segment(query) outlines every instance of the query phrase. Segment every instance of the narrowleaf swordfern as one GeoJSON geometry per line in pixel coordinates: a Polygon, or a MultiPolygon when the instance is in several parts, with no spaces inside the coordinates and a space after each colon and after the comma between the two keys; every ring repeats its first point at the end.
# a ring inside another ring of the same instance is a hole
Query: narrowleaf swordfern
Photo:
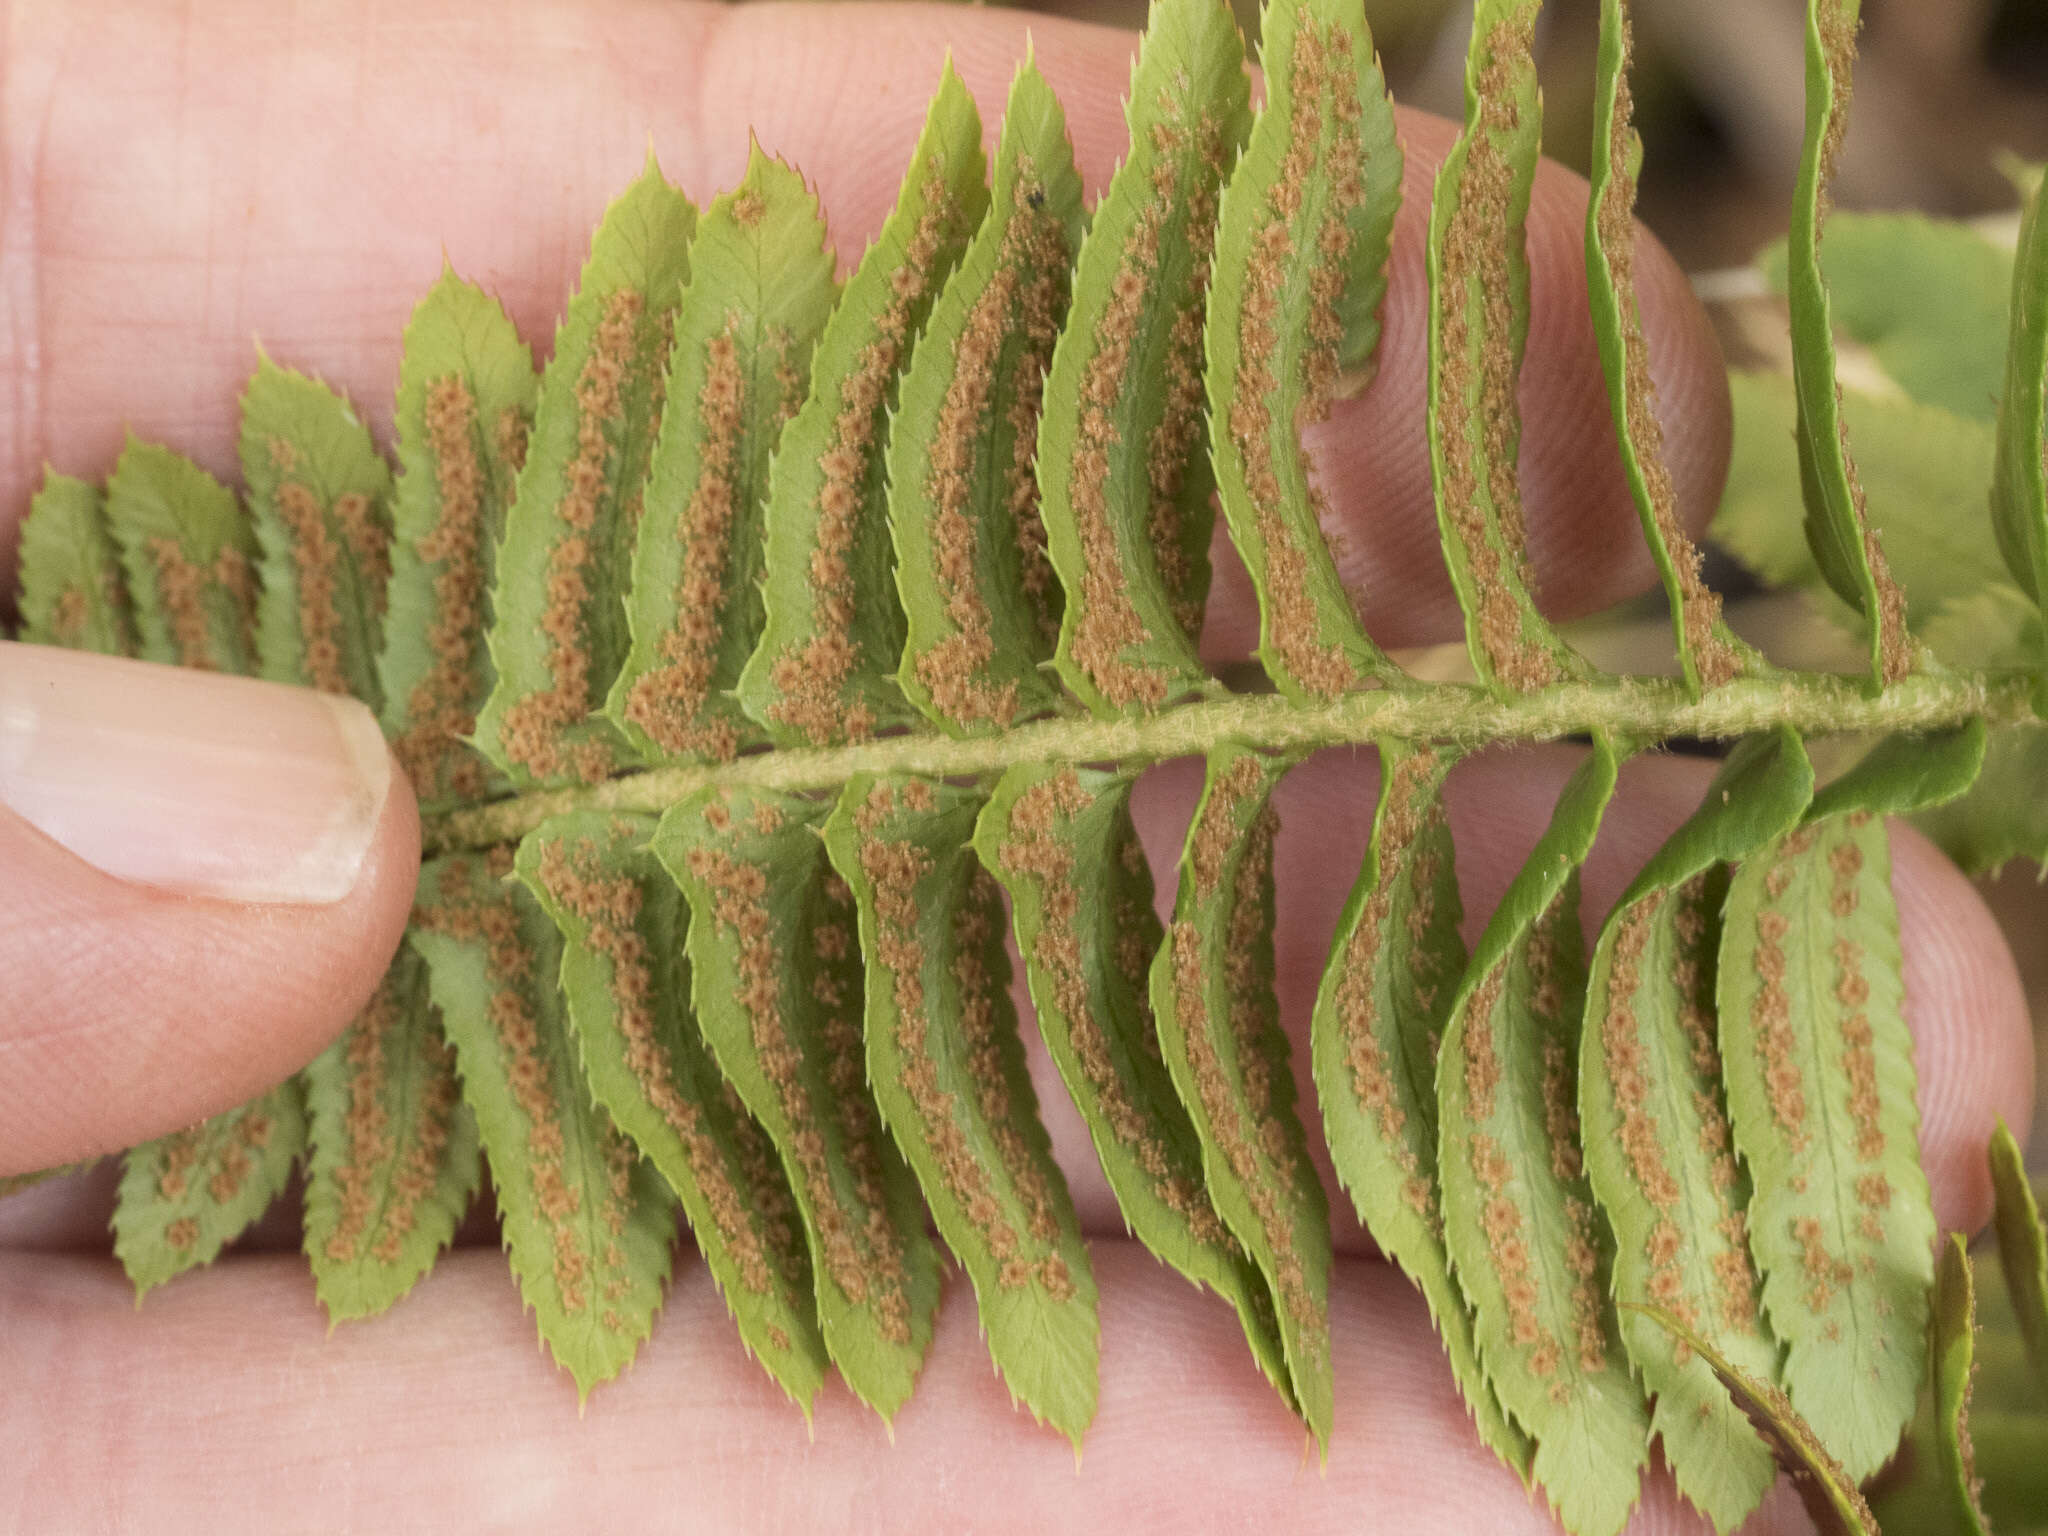
{"type": "MultiPolygon", "coordinates": [[[[1820,234],[1847,109],[1858,0],[1810,0],[1808,133],[1787,255],[1806,536],[1824,579],[1861,617],[1867,677],[1781,671],[1730,633],[1676,509],[1637,311],[1626,5],[1605,0],[1587,250],[1592,311],[1628,481],[1669,599],[1680,678],[1603,676],[1539,611],[1525,545],[1516,388],[1530,310],[1523,232],[1541,131],[1531,40],[1540,0],[1479,0],[1462,137],[1438,175],[1429,223],[1429,435],[1444,553],[1466,620],[1473,685],[1417,682],[1377,646],[1332,557],[1301,433],[1372,371],[1403,158],[1358,0],[1269,0],[1257,112],[1238,30],[1218,0],[1158,0],[1130,85],[1128,156],[1088,211],[1058,103],[1030,62],[1016,73],[990,169],[975,105],[948,66],[889,220],[842,286],[806,183],[756,146],[742,182],[700,212],[652,166],[608,210],[543,370],[493,299],[449,272],[414,312],[397,395],[397,476],[343,398],[264,357],[243,399],[241,498],[165,448],[131,442],[104,489],[52,475],[25,530],[24,637],[354,693],[378,710],[426,811],[428,851],[410,934],[368,1010],[302,1075],[249,1105],[127,1153],[115,1246],[141,1291],[214,1258],[306,1162],[305,1246],[321,1300],[337,1320],[388,1308],[434,1264],[489,1163],[514,1275],[544,1341],[584,1394],[628,1365],[660,1307],[679,1206],[752,1354],[806,1413],[830,1368],[885,1419],[913,1392],[951,1255],[972,1285],[992,1358],[1015,1398],[1078,1443],[1096,1407],[1097,1307],[1089,1256],[1024,1068],[1005,934],[1013,933],[1041,1031],[1135,1236],[1236,1309],[1257,1364],[1325,1447],[1333,1425],[1329,1217],[1276,1012],[1273,933],[1274,786],[1315,747],[1376,746],[1381,795],[1368,854],[1329,951],[1310,1040],[1321,1120],[1345,1195],[1426,1299],[1479,1434],[1581,1534],[1619,1528],[1655,1439],[1686,1496],[1725,1531],[1752,1511],[1787,1458],[1846,1523],[1913,1413],[1928,1349],[1937,1235],[1923,1172],[1884,821],[1968,790],[1993,729],[2031,720],[2048,670],[1955,671],[1918,640],[1866,509],[1837,392],[1820,234]],[[1542,838],[1468,957],[1441,788],[1473,749],[1569,736],[1592,742],[1542,838]],[[1716,784],[1592,934],[1581,930],[1579,874],[1626,759],[1677,736],[1730,744],[1716,784]],[[1257,588],[1266,690],[1229,691],[1197,659],[1215,505],[1257,588]],[[1186,754],[1208,762],[1164,924],[1128,808],[1144,768],[1186,754]],[[1820,788],[1805,743],[1852,732],[1878,744],[1820,788]]],[[[2036,209],[2019,252],[1992,518],[2020,589],[2048,597],[2043,421],[2048,232],[2036,209]]]]}

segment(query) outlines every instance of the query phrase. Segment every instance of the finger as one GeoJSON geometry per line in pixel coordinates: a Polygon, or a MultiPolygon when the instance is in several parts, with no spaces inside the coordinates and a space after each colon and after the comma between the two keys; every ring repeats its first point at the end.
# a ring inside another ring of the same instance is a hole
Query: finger
{"type": "Polygon", "coordinates": [[[30,1170],[125,1146],[241,1102],[315,1056],[367,999],[400,937],[417,868],[418,830],[413,799],[369,713],[354,702],[258,682],[36,647],[0,645],[0,972],[8,981],[0,1016],[0,1174],[30,1170]]]}
{"type": "MultiPolygon", "coordinates": [[[[702,1265],[684,1265],[653,1336],[630,1372],[579,1409],[571,1383],[541,1355],[501,1256],[455,1254],[397,1311],[329,1334],[287,1259],[238,1259],[153,1297],[140,1314],[116,1271],[103,1261],[31,1255],[0,1270],[0,1338],[8,1341],[10,1390],[0,1400],[0,1435],[35,1476],[21,1480],[22,1525],[45,1529],[147,1526],[168,1535],[217,1527],[222,1488],[234,1489],[238,1519],[263,1530],[641,1529],[687,1507],[692,1528],[735,1531],[1210,1530],[1220,1511],[1259,1510],[1263,1525],[1304,1535],[1356,1532],[1367,1508],[1374,1532],[1554,1532],[1548,1515],[1474,1438],[1416,1293],[1383,1264],[1348,1260],[1336,1272],[1332,1331],[1339,1399],[1327,1466],[1254,1368],[1229,1308],[1191,1289],[1129,1242],[1094,1244],[1103,1313],[1100,1407],[1078,1464],[1066,1440],[1020,1415],[991,1371],[966,1287],[953,1279],[918,1390],[888,1432],[835,1381],[823,1392],[812,1429],[746,1357],[702,1265]],[[322,1390],[306,1393],[304,1371],[317,1360],[322,1390]]],[[[1634,1530],[1703,1532],[1656,1478],[1634,1530]]],[[[1806,1530],[1783,1488],[1753,1532],[1806,1530]]]]}
{"type": "MultiPolygon", "coordinates": [[[[275,355],[346,388],[381,431],[386,425],[405,316],[447,259],[503,296],[526,336],[545,340],[606,200],[632,178],[651,138],[669,172],[702,201],[742,173],[749,129],[816,181],[843,259],[855,258],[882,221],[949,47],[993,134],[1008,79],[1029,45],[1065,104],[1088,188],[1098,193],[1122,153],[1131,35],[1051,19],[955,7],[749,8],[543,0],[509,9],[493,0],[431,0],[401,8],[338,8],[282,26],[258,1],[170,10],[145,0],[50,1],[17,9],[6,81],[8,236],[0,245],[0,287],[27,296],[0,319],[22,330],[0,354],[0,577],[11,567],[12,523],[46,459],[81,475],[106,471],[128,426],[192,452],[221,474],[234,469],[233,399],[253,362],[252,334],[275,355]]],[[[1401,120],[1411,152],[1379,380],[1315,436],[1347,576],[1376,635],[1391,645],[1455,637],[1460,625],[1438,550],[1422,415],[1426,366],[1423,240],[1429,178],[1455,132],[1449,124],[1410,113],[1401,120]]],[[[1534,276],[1524,461],[1535,563],[1548,608],[1564,614],[1604,605],[1651,579],[1616,461],[1582,285],[1583,183],[1552,165],[1538,176],[1530,236],[1534,276]]],[[[1696,526],[1709,512],[1725,463],[1729,411],[1712,334],[1668,256],[1647,240],[1637,267],[1682,507],[1696,526]]],[[[1208,645],[1217,658],[1249,653],[1253,604],[1225,563],[1208,645]]]]}

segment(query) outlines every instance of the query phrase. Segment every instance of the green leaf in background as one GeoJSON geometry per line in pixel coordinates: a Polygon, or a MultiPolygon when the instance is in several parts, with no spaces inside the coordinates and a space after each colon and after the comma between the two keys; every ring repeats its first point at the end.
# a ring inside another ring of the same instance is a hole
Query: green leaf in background
{"type": "Polygon", "coordinates": [[[641,177],[606,210],[542,378],[534,424],[497,555],[489,647],[497,677],[475,725],[475,746],[518,786],[605,778],[618,764],[623,744],[610,722],[594,716],[629,647],[625,602],[651,456],[664,398],[664,362],[697,215],[688,198],[667,183],[651,159],[641,177]]]}
{"type": "Polygon", "coordinates": [[[1128,810],[1134,775],[1064,767],[1020,766],[1001,779],[977,825],[974,842],[981,861],[1010,894],[1019,953],[1023,955],[1040,1033],[1091,1134],[1101,1166],[1128,1226],[1147,1248],[1194,1283],[1209,1285],[1234,1305],[1261,1370],[1285,1393],[1291,1391],[1271,1290],[1255,1264],[1224,1225],[1205,1187],[1199,1139],[1164,1064],[1144,978],[1162,940],[1150,872],[1128,810]]]}
{"type": "Polygon", "coordinates": [[[1072,307],[1046,377],[1037,462],[1048,551],[1066,596],[1055,660],[1062,682],[1097,714],[1139,713],[1213,689],[1196,651],[1209,581],[1212,476],[1203,443],[1202,331],[1221,181],[1251,124],[1241,36],[1229,9],[1215,0],[1158,0],[1151,10],[1126,102],[1131,149],[1099,201],[1074,274],[1072,307]]]}
{"type": "Polygon", "coordinates": [[[1481,682],[1503,694],[1588,676],[1588,666],[1558,637],[1536,607],[1517,458],[1521,431],[1516,389],[1529,322],[1529,273],[1524,230],[1540,147],[1541,105],[1531,47],[1540,0],[1478,0],[1466,70],[1466,129],[1437,174],[1428,242],[1430,301],[1429,435],[1442,547],[1465,618],[1469,653],[1481,682]]]}
{"type": "Polygon", "coordinates": [[[1779,1462],[1795,1472],[1794,1485],[1817,1529],[1827,1536],[1882,1536],[1876,1519],[1854,1480],[1832,1456],[1826,1444],[1776,1385],[1751,1375],[1721,1354],[1714,1344],[1669,1311],[1625,1302],[1624,1309],[1646,1318],[1705,1360],[1753,1423],[1775,1446],[1779,1462]]]}
{"type": "Polygon", "coordinates": [[[943,285],[983,218],[988,202],[979,113],[949,59],[890,216],[841,294],[812,356],[810,393],[783,433],[770,469],[765,554],[765,628],[737,683],[741,705],[779,744],[816,746],[866,739],[879,729],[914,719],[895,678],[906,627],[893,576],[883,456],[888,417],[896,402],[899,379],[943,285]]]}
{"type": "Polygon", "coordinates": [[[990,1353],[1012,1396],[1078,1445],[1097,1405],[1099,1331],[1095,1281],[1065,1181],[1039,1117],[1011,1002],[1000,887],[975,859],[970,839],[984,802],[981,793],[921,779],[851,778],[823,832],[834,865],[855,895],[866,974],[868,1074],[882,1115],[923,1188],[936,1226],[972,1280],[990,1353]]]}
{"type": "MultiPolygon", "coordinates": [[[[1997,459],[1991,499],[1993,525],[2005,560],[2022,587],[2040,603],[2048,603],[2048,212],[2043,212],[2048,200],[2037,188],[2030,201],[2022,223],[2012,291],[2012,325],[1997,432],[1997,459]]],[[[2036,709],[2048,713],[2048,672],[2036,683],[2036,709]]],[[[2032,655],[2037,669],[2048,659],[2048,647],[2036,647],[2032,655]]]]}
{"type": "Polygon", "coordinates": [[[1228,744],[1209,754],[1203,791],[1186,835],[1173,918],[1150,971],[1151,1000],[1165,1062],[1198,1134],[1210,1195],[1233,1234],[1256,1261],[1273,1293],[1290,1376],[1300,1413],[1326,1453],[1334,1415],[1329,1307],[1332,1249],[1326,1197],[1309,1154],[1307,1134],[1297,1109],[1289,1046],[1274,997],[1273,852],[1279,821],[1270,797],[1292,762],[1228,744]]]}
{"type": "Polygon", "coordinates": [[[1748,1220],[1769,1326],[1786,1347],[1782,1379],[1792,1403],[1858,1482],[1885,1463],[1912,1413],[1922,1368],[1935,1225],[1925,1176],[1919,1164],[1912,1040],[1902,1015],[1903,983],[1885,818],[1954,797],[1967,786],[1983,759],[1984,731],[1977,725],[1939,738],[1890,737],[1859,764],[1816,795],[1803,824],[1742,863],[1725,903],[1717,989],[1726,1090],[1734,1141],[1754,1184],[1748,1220]]]}
{"type": "Polygon", "coordinates": [[[1932,1328],[1928,1336],[1929,1372],[1935,1396],[1938,1427],[1936,1445],[1953,1516],[1966,1536],[1987,1536],[1989,1528],[1980,1500],[1981,1483],[1978,1478],[1969,1422],[1969,1408],[1974,1379],[1975,1303],[1971,1270],[1965,1238],[1953,1233],[1942,1246],[1937,1271],[1932,1328]]]}
{"type": "Polygon", "coordinates": [[[665,391],[668,402],[652,461],[643,534],[635,545],[629,615],[633,643],[604,709],[643,761],[681,756],[725,760],[762,737],[730,693],[761,632],[762,529],[771,451],[808,387],[811,352],[838,293],[817,200],[798,173],[753,145],[743,181],[710,205],[690,246],[690,273],[678,307],[665,391]]]}
{"type": "Polygon", "coordinates": [[[756,791],[706,791],[677,803],[662,819],[653,850],[688,899],[691,982],[696,1018],[712,1057],[769,1137],[795,1196],[810,1254],[824,1345],[854,1394],[889,1420],[910,1396],[931,1339],[940,1292],[940,1259],[926,1234],[924,1208],[912,1173],[889,1140],[868,1087],[862,1024],[863,982],[854,906],[845,884],[830,871],[819,832],[831,802],[756,791]]]}
{"type": "Polygon", "coordinates": [[[133,655],[137,645],[134,616],[117,554],[108,529],[104,497],[91,483],[50,471],[33,500],[21,530],[21,640],[111,655],[133,655]]]}
{"type": "Polygon", "coordinates": [[[701,1251],[750,1351],[807,1414],[828,1369],[801,1218],[772,1143],[710,1059],[690,1008],[690,967],[684,957],[684,898],[647,847],[655,819],[584,810],[552,818],[522,842],[514,867],[562,933],[561,982],[586,1079],[599,1105],[650,1161],[679,1198],[701,1251]]]}
{"type": "Polygon", "coordinates": [[[1589,300],[1623,466],[1646,541],[1659,568],[1672,614],[1677,655],[1693,692],[1727,682],[1761,660],[1732,635],[1721,618],[1721,599],[1703,582],[1703,558],[1681,520],[1676,488],[1663,454],[1664,440],[1634,280],[1635,247],[1640,234],[1634,216],[1643,145],[1632,124],[1633,102],[1629,77],[1632,41],[1627,0],[1602,0],[1592,172],[1586,235],[1589,300]]]}
{"type": "Polygon", "coordinates": [[[1274,0],[1263,12],[1261,55],[1267,99],[1222,198],[1217,248],[1244,255],[1217,268],[1205,329],[1213,459],[1222,508],[1261,602],[1260,659],[1282,690],[1297,698],[1327,697],[1399,673],[1366,635],[1339,575],[1321,527],[1326,508],[1299,442],[1300,430],[1326,418],[1340,387],[1361,387],[1374,363],[1394,217],[1399,205],[1403,163],[1392,110],[1362,9],[1328,0],[1274,0]]]}
{"type": "Polygon", "coordinates": [[[1787,284],[1791,315],[1798,440],[1807,537],[1819,568],[1836,594],[1864,617],[1873,690],[1907,675],[1918,659],[1906,627],[1904,599],[1892,577],[1879,537],[1871,527],[1841,411],[1829,294],[1820,264],[1821,229],[1827,213],[1827,190],[1844,137],[1862,0],[1808,0],[1806,30],[1806,133],[1789,234],[1787,284]]]}
{"type": "Polygon", "coordinates": [[[1439,1153],[1445,1240],[1456,1277],[1474,1310],[1479,1361],[1509,1414],[1537,1442],[1532,1471],[1563,1526],[1575,1536],[1612,1536],[1636,1503],[1650,1432],[1648,1407],[1629,1368],[1609,1294],[1611,1244],[1583,1170],[1575,1077],[1586,983],[1578,909],[1578,874],[1613,794],[1618,766],[1614,744],[1596,735],[1592,755],[1562,791],[1548,828],[1503,896],[1465,971],[1439,1056],[1439,1153]]]}
{"type": "Polygon", "coordinates": [[[502,789],[504,780],[465,742],[496,676],[484,641],[494,602],[486,579],[526,451],[538,383],[530,352],[495,299],[447,270],[415,309],[406,329],[395,412],[399,470],[393,490],[392,570],[378,672],[384,702],[382,724],[425,812],[502,789]]]}
{"type": "Polygon", "coordinates": [[[1380,794],[1369,851],[1337,927],[1317,997],[1311,1032],[1311,1051],[1323,1122],[1335,1170],[1376,1243],[1421,1288],[1481,1438],[1526,1478],[1533,1448],[1507,1417],[1480,1368],[1469,1306],[1451,1273],[1443,1232],[1438,1166],[1437,1044],[1447,1025],[1466,958],[1450,830],[1441,799],[1442,785],[1457,756],[1423,745],[1387,741],[1380,748],[1380,794]]]}
{"type": "Polygon", "coordinates": [[[2048,1393],[2048,1232],[2027,1173],[2023,1153],[2012,1134],[2001,1119],[1991,1141],[1989,1159],[1995,1197],[1994,1219],[2000,1263],[2017,1326],[2042,1389],[2048,1393]]]}
{"type": "Polygon", "coordinates": [[[130,437],[107,486],[107,523],[126,570],[143,659],[241,675],[254,673],[255,537],[233,493],[185,457],[130,437]]]}
{"type": "MultiPolygon", "coordinates": [[[[2040,790],[2048,781],[2048,727],[2028,722],[1989,735],[1983,768],[1969,790],[1957,799],[1916,814],[1914,822],[1969,874],[1995,873],[2016,856],[2048,865],[2048,798],[2040,790]]],[[[2015,587],[2000,584],[1945,604],[1932,618],[1924,631],[1930,648],[1948,664],[1964,666],[2017,666],[2039,649],[2040,611],[2015,587]]]]}
{"type": "Polygon", "coordinates": [[[507,850],[489,854],[442,857],[423,866],[410,941],[428,967],[432,997],[455,1049],[464,1098],[473,1111],[498,1201],[504,1240],[523,1300],[537,1313],[540,1338],[575,1379],[580,1398],[627,1367],[649,1334],[670,1272],[675,1200],[666,1185],[594,1102],[580,1065],[558,984],[562,944],[554,925],[524,887],[504,882],[512,864],[507,850]]]}
{"type": "Polygon", "coordinates": [[[208,1263],[263,1214],[282,1191],[307,1137],[299,1082],[291,1079],[245,1105],[126,1152],[113,1218],[114,1249],[139,1297],[187,1270],[208,1263]]]}
{"type": "Polygon", "coordinates": [[[909,630],[897,679],[906,697],[933,723],[958,734],[988,733],[1061,706],[1061,692],[1046,671],[1058,625],[1059,595],[1047,555],[1033,467],[1045,370],[1068,308],[1070,272],[1085,224],[1081,189],[1061,108],[1040,74],[1027,61],[1012,83],[997,154],[990,212],[937,303],[904,381],[888,442],[889,524],[897,559],[896,578],[909,630]]]}
{"type": "MultiPolygon", "coordinates": [[[[1761,1319],[1745,1215],[1751,1193],[1730,1139],[1714,1013],[1714,967],[1725,867],[1794,828],[1812,796],[1813,771],[1795,733],[1750,736],[1736,747],[1695,813],[1649,860],[1615,904],[1592,958],[1580,1058],[1579,1099],[1587,1174],[1615,1238],[1612,1289],[1618,1300],[1651,1303],[1685,1320],[1751,1376],[1770,1381],[1777,1371],[1778,1347],[1761,1319]]],[[[1776,1467],[1767,1448],[1706,1362],[1646,1318],[1623,1313],[1622,1339],[1655,1406],[1651,1422],[1682,1493],[1725,1533],[1746,1519],[1776,1480],[1776,1467]]]]}
{"type": "Polygon", "coordinates": [[[304,1073],[311,1150],[306,1177],[304,1245],[320,1300],[332,1321],[365,1317],[384,1311],[409,1291],[448,1245],[478,1186],[481,1169],[475,1120],[461,1098],[454,1057],[430,998],[425,965],[410,948],[401,948],[367,1007],[304,1073]]]}
{"type": "Polygon", "coordinates": [[[263,677],[359,698],[376,711],[382,700],[377,668],[390,559],[390,469],[349,402],[317,379],[283,368],[262,357],[241,401],[240,459],[259,546],[258,646],[263,677]]]}
{"type": "MultiPolygon", "coordinates": [[[[1883,373],[1916,401],[1973,420],[1991,423],[1996,413],[2006,355],[2012,256],[1968,226],[1919,214],[1834,211],[1827,220],[1825,250],[1832,322],[1839,331],[1870,350],[1883,373]]],[[[1758,256],[1758,264],[1771,287],[1782,296],[1788,289],[1788,245],[1780,240],[1758,256]]],[[[1852,437],[1867,448],[1871,439],[1852,425],[1852,437]]]]}
{"type": "MultiPolygon", "coordinates": [[[[1858,444],[1858,470],[1871,498],[1870,516],[1905,594],[1907,623],[1918,631],[1945,603],[2009,580],[1981,506],[1995,456],[1992,429],[1934,406],[1849,392],[1842,398],[1842,419],[1858,444]]],[[[1794,385],[1780,374],[1735,372],[1729,376],[1736,417],[1730,475],[1711,533],[1762,582],[1773,587],[1795,586],[1827,594],[1823,606],[1844,628],[1860,633],[1861,624],[1826,584],[1788,504],[1799,478],[1797,451],[1791,436],[1797,413],[1794,385]]]]}

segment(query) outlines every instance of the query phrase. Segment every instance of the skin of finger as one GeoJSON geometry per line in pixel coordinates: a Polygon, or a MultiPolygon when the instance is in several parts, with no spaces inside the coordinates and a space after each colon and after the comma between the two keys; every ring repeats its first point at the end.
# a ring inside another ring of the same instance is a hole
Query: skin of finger
{"type": "MultiPolygon", "coordinates": [[[[606,201],[634,176],[648,148],[701,203],[743,172],[748,129],[814,179],[845,262],[879,229],[948,49],[981,105],[992,142],[1008,80],[1028,46],[1064,102],[1088,189],[1098,194],[1122,152],[1131,35],[1050,18],[961,7],[717,7],[682,3],[460,0],[284,13],[262,0],[165,9],[153,0],[32,0],[17,6],[0,86],[0,171],[8,217],[0,254],[0,433],[0,591],[12,591],[13,527],[46,462],[85,476],[107,472],[128,429],[178,446],[221,475],[234,470],[233,399],[254,362],[253,335],[277,358],[345,388],[384,433],[406,315],[447,260],[500,295],[528,338],[547,337],[606,201]]],[[[1404,113],[1410,159],[1379,380],[1316,433],[1317,464],[1339,512],[1341,561],[1374,631],[1390,645],[1453,638],[1459,621],[1438,551],[1422,417],[1426,357],[1423,240],[1431,169],[1453,138],[1450,123],[1404,113]]],[[[1524,394],[1530,425],[1523,459],[1537,572],[1550,608],[1573,613],[1614,601],[1650,579],[1617,466],[1582,287],[1583,182],[1547,164],[1535,189],[1533,326],[1524,394]]],[[[1667,255],[1647,240],[1638,269],[1684,511],[1697,525],[1717,495],[1727,450],[1728,402],[1712,332],[1667,255]]],[[[1227,555],[1209,648],[1223,659],[1251,650],[1251,599],[1227,555]]]]}
{"type": "MultiPolygon", "coordinates": [[[[0,1397],[0,1436],[25,1474],[0,1485],[0,1522],[17,1529],[217,1530],[223,1489],[232,1489],[237,1523],[262,1530],[637,1529],[670,1518],[691,1529],[743,1532],[1004,1532],[1208,1530],[1256,1511],[1263,1529],[1355,1533],[1363,1509],[1384,1536],[1440,1532],[1453,1509],[1461,1530],[1539,1536],[1555,1526],[1472,1434],[1415,1292],[1383,1264],[1344,1261],[1332,1286],[1338,1412],[1327,1467],[1251,1364],[1229,1308],[1196,1294],[1128,1241],[1094,1245],[1104,1318],[1100,1408],[1078,1461],[1064,1438],[1028,1423],[991,1372],[966,1287],[954,1276],[918,1391],[889,1432],[835,1381],[821,1395],[812,1429],[746,1357],[702,1265],[684,1261],[654,1335],[629,1373],[579,1411],[573,1386],[539,1351],[501,1257],[477,1250],[454,1255],[393,1313],[328,1334],[289,1258],[239,1258],[157,1294],[139,1314],[117,1272],[103,1261],[50,1255],[19,1258],[0,1271],[0,1339],[6,1339],[10,1391],[0,1397]]],[[[1633,1529],[1642,1533],[1702,1530],[1659,1476],[1633,1529]]],[[[1779,1497],[1756,1533],[1806,1530],[1791,1500],[1779,1497]]]]}
{"type": "Polygon", "coordinates": [[[322,906],[269,906],[172,895],[115,879],[85,864],[12,814],[0,810],[0,967],[15,1006],[0,1008],[0,1174],[43,1168],[131,1145],[247,1100],[317,1055],[367,1000],[398,942],[408,915],[418,866],[418,821],[411,790],[394,770],[391,793],[355,887],[342,901],[322,906]]]}

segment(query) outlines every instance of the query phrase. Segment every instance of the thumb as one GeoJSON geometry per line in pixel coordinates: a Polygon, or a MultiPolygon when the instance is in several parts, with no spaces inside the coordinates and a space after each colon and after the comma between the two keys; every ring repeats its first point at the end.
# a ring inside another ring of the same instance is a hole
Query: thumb
{"type": "Polygon", "coordinates": [[[44,1167],[133,1144],[244,1101],[313,1058],[366,1001],[400,940],[419,862],[415,801],[367,709],[355,701],[256,681],[28,645],[0,643],[0,1027],[0,1174],[44,1167]]]}

